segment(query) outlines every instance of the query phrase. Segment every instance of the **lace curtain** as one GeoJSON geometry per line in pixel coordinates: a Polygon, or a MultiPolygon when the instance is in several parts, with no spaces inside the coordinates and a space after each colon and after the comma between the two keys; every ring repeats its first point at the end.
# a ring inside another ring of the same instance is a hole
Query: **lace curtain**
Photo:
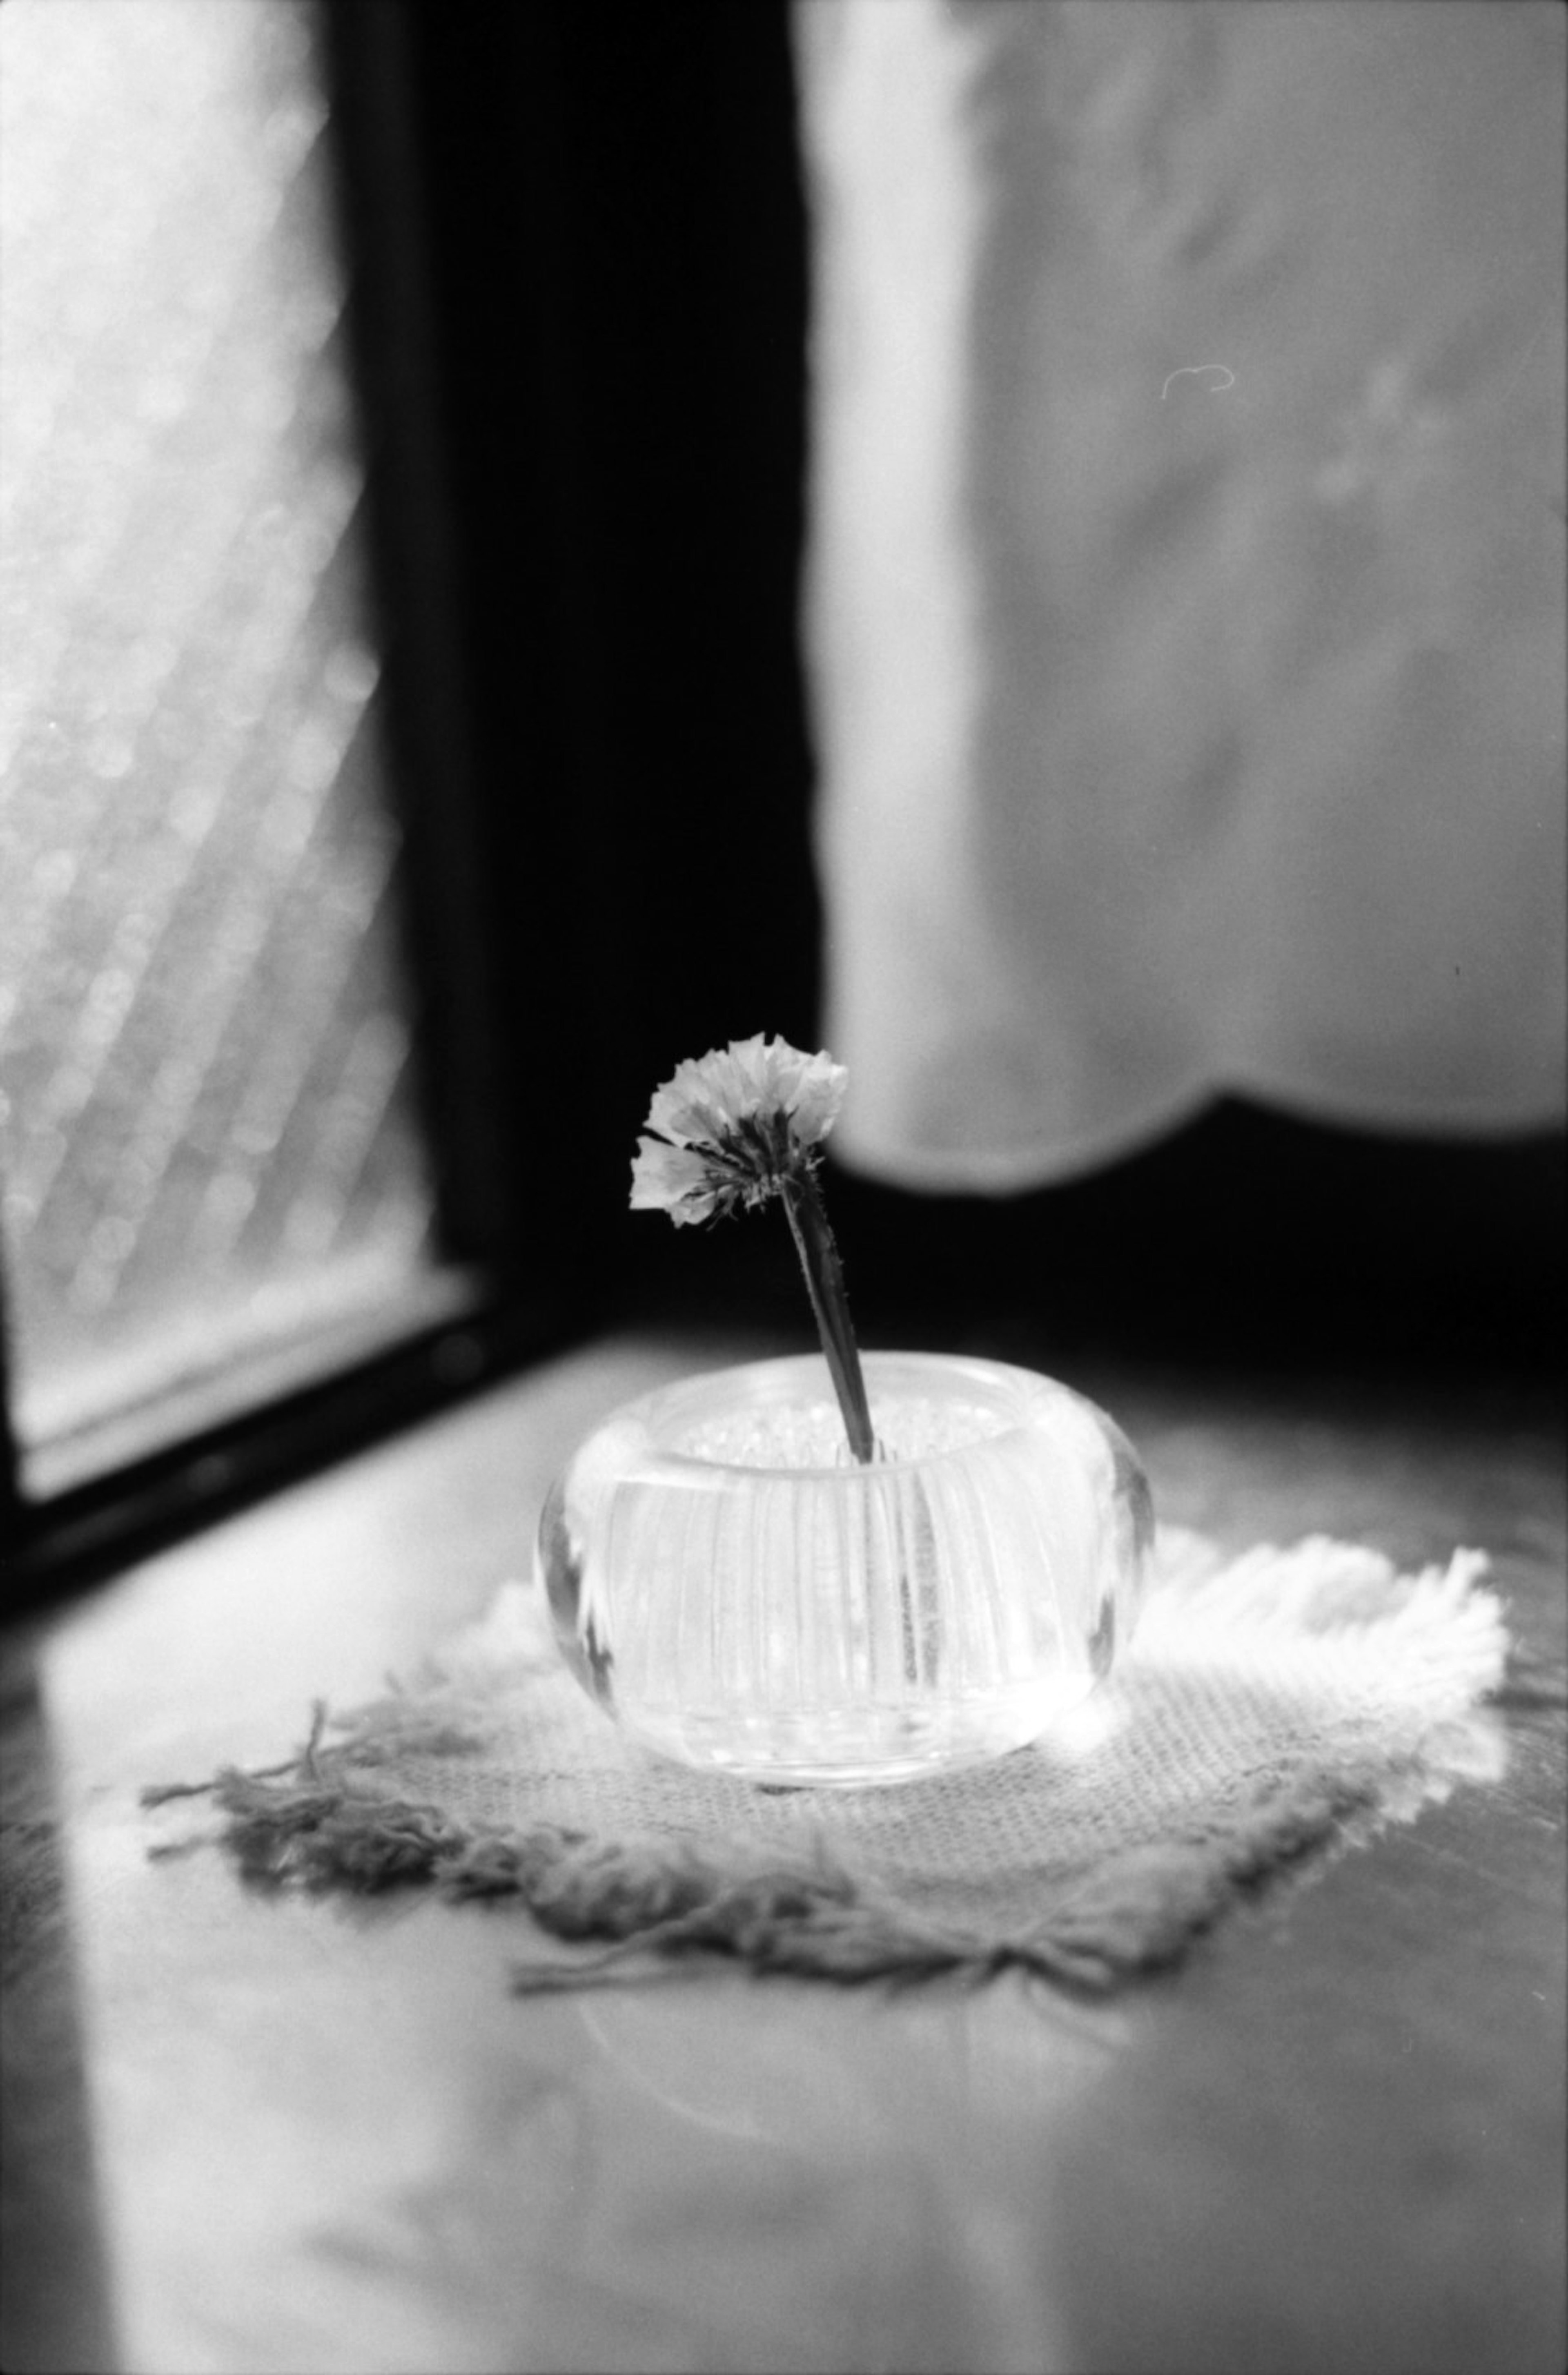
{"type": "Polygon", "coordinates": [[[854,1165],[906,1187],[1009,1189],[1071,1175],[1147,1141],[1228,1092],[1337,1124],[1470,1138],[1550,1128],[1563,1117],[1563,17],[1556,6],[1452,0],[798,0],[796,18],[814,254],[811,523],[805,621],[820,776],[817,830],[827,916],[827,1041],[855,1083],[836,1144],[854,1165]]]}

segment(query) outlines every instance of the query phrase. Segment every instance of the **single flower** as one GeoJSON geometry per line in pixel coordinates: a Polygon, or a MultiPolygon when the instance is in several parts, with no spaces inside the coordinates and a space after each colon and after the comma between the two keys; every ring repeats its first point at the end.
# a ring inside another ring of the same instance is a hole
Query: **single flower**
{"type": "Polygon", "coordinates": [[[760,1035],[683,1062],[654,1095],[633,1169],[633,1209],[668,1211],[678,1225],[758,1204],[782,1192],[784,1182],[808,1176],[842,1104],[848,1073],[823,1052],[809,1056],[781,1040],[760,1035]]]}
{"type": "Polygon", "coordinates": [[[838,1256],[816,1178],[821,1146],[842,1106],[848,1076],[825,1052],[808,1054],[779,1039],[759,1035],[682,1063],[654,1095],[632,1166],[631,1208],[665,1211],[678,1227],[780,1199],[784,1207],[855,1457],[868,1461],[876,1454],[867,1404],[838,1256]]]}

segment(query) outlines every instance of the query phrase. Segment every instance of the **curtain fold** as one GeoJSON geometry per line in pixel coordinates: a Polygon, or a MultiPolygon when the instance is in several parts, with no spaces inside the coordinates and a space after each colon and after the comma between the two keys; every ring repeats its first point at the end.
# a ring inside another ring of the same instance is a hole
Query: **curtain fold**
{"type": "Polygon", "coordinates": [[[835,1145],[853,1165],[903,1186],[1004,1191],[1072,1175],[1149,1140],[1226,1093],[1353,1127],[1475,1138],[1558,1127],[1564,1110],[1563,16],[1529,0],[798,0],[796,21],[814,258],[810,517],[804,629],[820,775],[816,835],[826,911],[826,1040],[853,1079],[835,1145]]]}

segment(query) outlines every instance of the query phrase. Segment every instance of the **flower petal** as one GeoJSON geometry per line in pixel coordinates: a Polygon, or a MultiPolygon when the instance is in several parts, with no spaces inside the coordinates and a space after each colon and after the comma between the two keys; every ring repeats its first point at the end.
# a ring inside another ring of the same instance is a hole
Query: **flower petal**
{"type": "Polygon", "coordinates": [[[833,1062],[824,1050],[804,1059],[801,1074],[789,1106],[792,1132],[802,1144],[815,1144],[827,1136],[841,1109],[848,1081],[847,1068],[833,1062]]]}
{"type": "Polygon", "coordinates": [[[678,1226],[708,1219],[716,1210],[723,1183],[714,1179],[705,1160],[697,1152],[641,1136],[632,1167],[631,1207],[634,1210],[667,1211],[678,1226]]]}

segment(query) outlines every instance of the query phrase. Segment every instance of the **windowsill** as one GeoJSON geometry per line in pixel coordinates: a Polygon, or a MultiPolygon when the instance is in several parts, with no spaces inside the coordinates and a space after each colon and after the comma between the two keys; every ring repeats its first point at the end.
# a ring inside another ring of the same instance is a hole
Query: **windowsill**
{"type": "MultiPolygon", "coordinates": [[[[411,1905],[366,1920],[326,1903],[249,1899],[215,1855],[147,1861],[138,1789],[284,1753],[304,1731],[310,1701],[370,1697],[526,1571],[536,1508],[565,1452],[607,1407],[666,1377],[797,1343],[719,1331],[615,1336],[533,1372],[141,1565],[13,1647],[6,1721],[10,1764],[51,1775],[47,1814],[10,1815],[27,1885],[13,1888],[6,2074],[24,2113],[8,2123],[4,2364],[14,2369],[261,2370],[838,2366],[1163,2369],[1175,2332],[1192,2375],[1248,2365],[1512,2369],[1558,2364],[1562,2350],[1562,1713],[1549,1691],[1510,1705],[1511,1769],[1222,1926],[1179,1976],[1096,2008],[1067,2010],[1013,1987],[891,1997],[721,1975],[626,1996],[513,2002],[505,1979],[519,1932],[508,1917],[411,1905]],[[48,1859],[62,1874],[64,1916],[48,1914],[48,1859]]],[[[1126,1365],[1072,1379],[1109,1399],[1147,1457],[1163,1514],[1234,1542],[1339,1531],[1414,1563],[1472,1542],[1490,1549],[1515,1636],[1561,1672],[1562,1481],[1553,1425],[1517,1406],[1495,1420],[1235,1377],[1197,1387],[1126,1365]]]]}
{"type": "Polygon", "coordinates": [[[470,1315],[482,1293],[473,1274],[449,1269],[411,1275],[405,1257],[353,1274],[345,1286],[313,1278],[292,1311],[286,1306],[265,1336],[206,1325],[198,1352],[172,1362],[161,1337],[153,1353],[112,1365],[53,1391],[18,1398],[21,1482],[29,1496],[42,1502],[133,1465],[371,1360],[402,1341],[470,1315]]]}

